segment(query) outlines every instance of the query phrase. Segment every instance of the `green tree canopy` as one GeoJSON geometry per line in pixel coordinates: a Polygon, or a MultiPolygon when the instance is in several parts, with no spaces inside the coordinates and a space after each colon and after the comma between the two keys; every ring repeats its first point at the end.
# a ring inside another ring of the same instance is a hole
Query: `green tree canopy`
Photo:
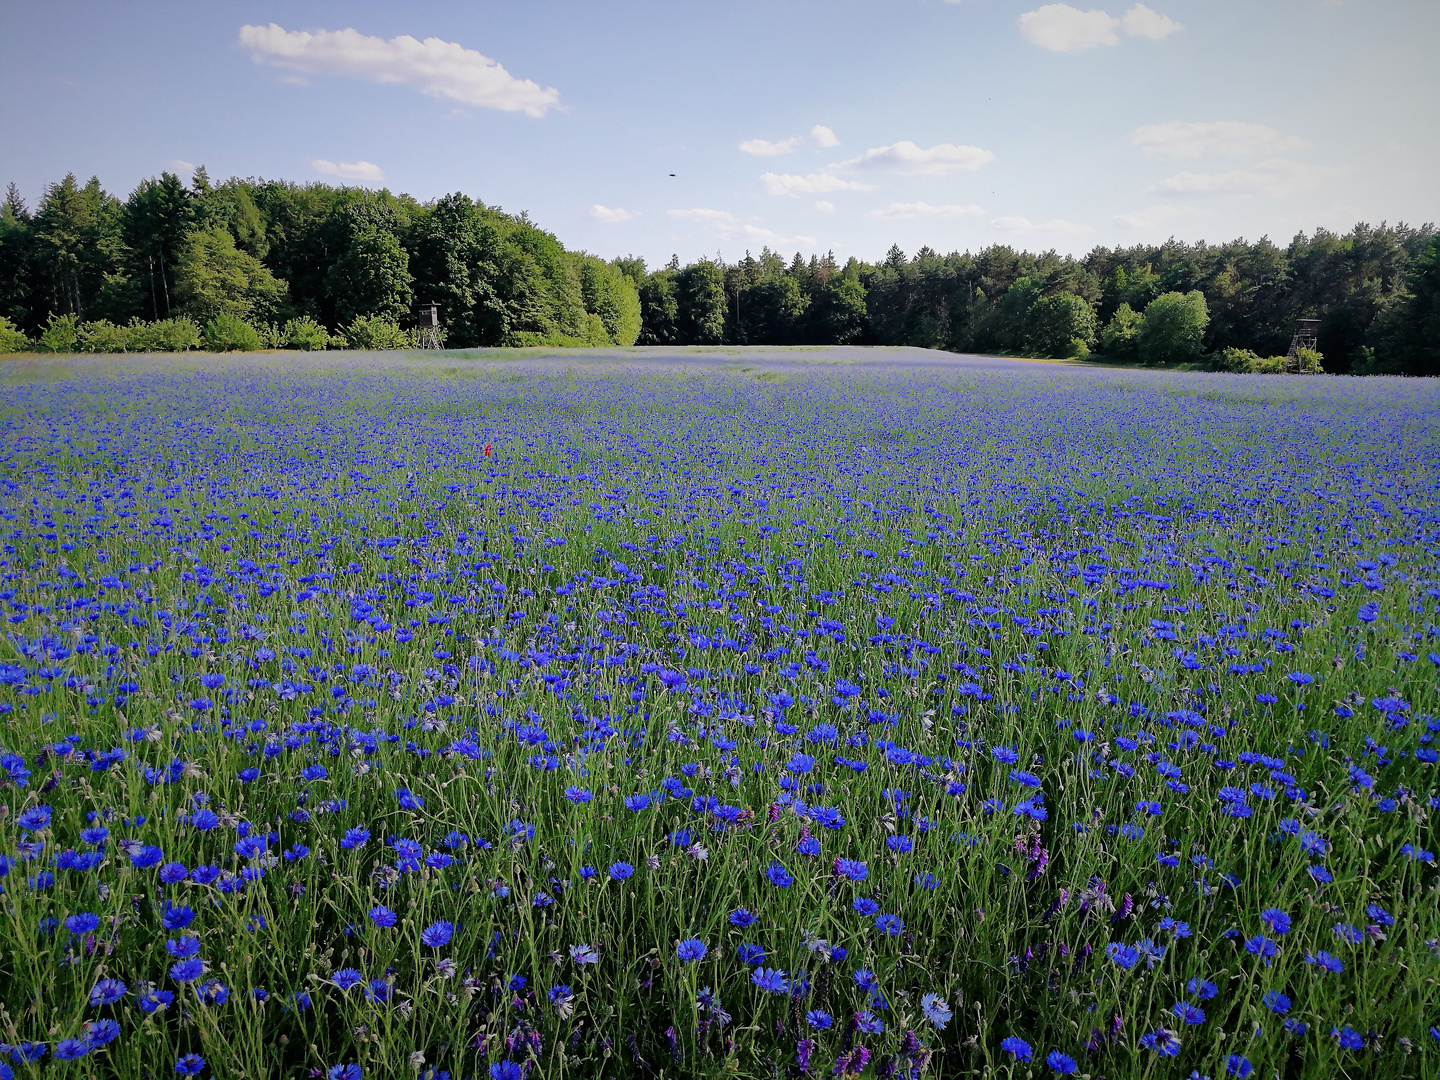
{"type": "Polygon", "coordinates": [[[200,323],[207,323],[221,315],[249,321],[271,321],[282,314],[286,298],[286,283],[278,279],[256,258],[238,249],[228,229],[221,225],[189,233],[183,245],[176,268],[176,293],[181,308],[200,323]]]}
{"type": "Polygon", "coordinates": [[[342,324],[348,324],[358,317],[377,317],[399,323],[408,318],[413,302],[413,279],[409,269],[410,258],[395,234],[371,221],[357,220],[354,224],[347,248],[327,274],[326,287],[336,318],[342,324]]]}
{"type": "Polygon", "coordinates": [[[1156,298],[1146,307],[1138,337],[1139,360],[1148,365],[1193,361],[1204,351],[1204,337],[1209,318],[1205,296],[1196,289],[1187,293],[1169,292],[1156,298]]]}
{"type": "Polygon", "coordinates": [[[675,275],[676,315],[676,326],[680,340],[695,344],[719,344],[724,338],[727,308],[722,269],[710,260],[702,260],[681,270],[675,275]]]}

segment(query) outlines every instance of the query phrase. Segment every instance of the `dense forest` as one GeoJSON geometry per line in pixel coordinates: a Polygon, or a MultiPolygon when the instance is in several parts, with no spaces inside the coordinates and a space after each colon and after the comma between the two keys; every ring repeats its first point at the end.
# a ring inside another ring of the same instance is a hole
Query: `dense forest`
{"type": "Polygon", "coordinates": [[[891,251],[878,263],[762,252],[730,264],[708,259],[651,270],[636,256],[607,260],[571,251],[529,220],[456,193],[427,203],[381,190],[234,179],[214,185],[200,168],[187,185],[172,173],[143,182],[124,200],[71,175],[49,187],[33,212],[11,185],[0,213],[0,346],[108,350],[129,348],[396,347],[407,344],[417,302],[439,303],[446,345],[886,344],[1001,354],[1060,357],[1089,355],[1153,364],[1185,362],[1231,370],[1277,370],[1299,318],[1320,319],[1318,350],[1307,361],[1332,372],[1440,375],[1440,237],[1433,226],[1359,224],[1342,236],[1322,229],[1280,247],[1268,240],[1097,248],[1080,258],[993,245],[975,254],[891,251]]]}

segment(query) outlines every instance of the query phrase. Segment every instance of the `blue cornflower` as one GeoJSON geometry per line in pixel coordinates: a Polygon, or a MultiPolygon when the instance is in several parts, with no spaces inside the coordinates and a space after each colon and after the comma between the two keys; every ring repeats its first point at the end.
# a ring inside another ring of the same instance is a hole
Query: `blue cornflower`
{"type": "Polygon", "coordinates": [[[205,1059],[198,1054],[190,1053],[182,1056],[176,1061],[175,1071],[181,1075],[190,1076],[198,1075],[206,1066],[205,1059]]]}
{"type": "Polygon", "coordinates": [[[678,943],[676,951],[677,957],[684,962],[693,962],[701,959],[707,954],[707,946],[699,938],[688,938],[678,943]]]}
{"type": "Polygon", "coordinates": [[[422,930],[420,937],[423,944],[429,947],[436,948],[443,947],[451,941],[455,929],[453,923],[446,921],[436,921],[422,930]]]}
{"type": "Polygon", "coordinates": [[[622,861],[618,861],[611,864],[608,872],[611,879],[617,881],[624,881],[631,877],[635,872],[635,868],[632,864],[622,861]]]}
{"type": "Polygon", "coordinates": [[[353,968],[343,968],[333,972],[332,979],[333,983],[342,991],[346,991],[364,982],[364,977],[359,971],[353,968]]]}
{"type": "Polygon", "coordinates": [[[757,921],[757,916],[744,907],[732,910],[729,914],[728,919],[731,924],[740,928],[746,928],[753,924],[757,921]]]}
{"type": "Polygon", "coordinates": [[[871,1012],[867,1010],[856,1013],[855,1020],[857,1029],[868,1034],[883,1034],[885,1028],[884,1023],[871,1012]]]}
{"type": "Polygon", "coordinates": [[[1324,950],[1318,950],[1313,953],[1307,953],[1304,959],[1305,964],[1316,966],[1329,973],[1343,973],[1345,966],[1343,961],[1324,950]]]}
{"type": "Polygon", "coordinates": [[[119,1024],[114,1020],[106,1018],[92,1021],[87,1024],[87,1039],[92,1047],[107,1045],[119,1037],[121,1030],[119,1024]]]}
{"type": "Polygon", "coordinates": [[[503,1060],[489,1065],[489,1074],[490,1080],[523,1080],[524,1074],[522,1066],[509,1060],[503,1060]]]}
{"type": "Polygon", "coordinates": [[[1191,1025],[1204,1024],[1206,1016],[1203,1010],[1196,1006],[1187,1002],[1177,1002],[1172,1007],[1171,1011],[1186,1024],[1191,1025]]]}
{"type": "Polygon", "coordinates": [[[904,928],[903,920],[895,914],[881,914],[875,920],[875,925],[877,929],[890,936],[896,936],[902,932],[904,928]]]}
{"type": "Polygon", "coordinates": [[[1014,748],[1002,745],[993,747],[991,751],[992,757],[998,762],[1005,764],[1015,764],[1018,760],[1018,753],[1014,748]]]}
{"type": "Polygon", "coordinates": [[[90,1044],[86,1039],[66,1038],[60,1040],[57,1044],[54,1051],[54,1057],[59,1060],[66,1061],[77,1060],[87,1055],[90,1051],[90,1044]]]}
{"type": "Polygon", "coordinates": [[[767,957],[767,953],[761,946],[750,943],[743,943],[736,948],[737,959],[748,966],[757,966],[762,965],[767,957]]]}
{"type": "Polygon", "coordinates": [[[938,1028],[943,1028],[954,1015],[940,996],[934,993],[927,993],[921,999],[922,1010],[927,1019],[938,1028]]]}
{"type": "Polygon", "coordinates": [[[857,882],[864,881],[868,875],[868,867],[864,862],[845,858],[836,858],[834,866],[834,874],[857,882]]]}
{"type": "Polygon", "coordinates": [[[909,836],[903,835],[894,835],[887,837],[886,842],[887,846],[891,851],[903,854],[912,851],[913,847],[913,841],[909,836]]]}
{"type": "Polygon", "coordinates": [[[1193,978],[1187,981],[1187,991],[1202,1001],[1209,1000],[1217,996],[1219,990],[1215,983],[1202,978],[1193,978]]]}
{"type": "Polygon", "coordinates": [[[852,908],[861,915],[867,917],[875,915],[879,911],[879,907],[878,903],[869,898],[860,897],[855,899],[852,903],[852,908]]]}
{"type": "Polygon", "coordinates": [[[819,1009],[815,1009],[806,1012],[806,1022],[809,1027],[820,1030],[828,1030],[833,1024],[833,1017],[828,1013],[819,1009]]]}
{"type": "Polygon", "coordinates": [[[74,934],[82,934],[89,933],[97,929],[100,921],[97,914],[86,912],[82,912],[70,916],[65,919],[63,924],[67,930],[74,934]]]}
{"type": "Polygon", "coordinates": [[[1175,1032],[1165,1028],[1161,1028],[1141,1036],[1139,1042],[1142,1048],[1149,1049],[1163,1057],[1173,1057],[1178,1055],[1181,1045],[1180,1041],[1175,1032]]]}
{"type": "Polygon", "coordinates": [[[752,974],[751,979],[752,983],[763,991],[778,994],[788,994],[790,987],[784,970],[767,968],[757,968],[752,974]]]}
{"type": "Polygon", "coordinates": [[[1224,1065],[1224,1071],[1229,1074],[1242,1079],[1253,1073],[1253,1065],[1248,1059],[1241,1055],[1232,1053],[1228,1055],[1224,1065]]]}
{"type": "Polygon", "coordinates": [[[173,992],[165,990],[145,990],[137,992],[137,1003],[144,1012],[148,1014],[164,1009],[173,1003],[174,996],[173,992]]]}
{"type": "Polygon", "coordinates": [[[25,832],[42,830],[49,827],[53,812],[51,807],[44,805],[38,805],[22,811],[16,818],[15,823],[21,832],[25,832]]]}
{"type": "Polygon", "coordinates": [[[783,865],[778,862],[772,862],[766,870],[766,875],[771,884],[781,888],[787,888],[794,884],[794,878],[783,865]]]}
{"type": "Polygon", "coordinates": [[[199,978],[204,974],[205,968],[204,962],[198,958],[193,957],[178,961],[170,967],[170,975],[176,981],[182,983],[190,982],[199,978]]]}
{"type": "Polygon", "coordinates": [[[1140,953],[1134,947],[1113,941],[1106,949],[1107,956],[1119,967],[1125,970],[1133,968],[1140,958],[1140,953]]]}
{"type": "Polygon", "coordinates": [[[1267,967],[1278,953],[1278,946],[1274,941],[1262,935],[1257,934],[1246,939],[1244,943],[1245,950],[1253,955],[1261,956],[1267,967]]]}
{"type": "Polygon", "coordinates": [[[1281,936],[1291,930],[1292,922],[1289,914],[1277,908],[1271,907],[1263,910],[1261,914],[1261,921],[1274,933],[1281,936]]]}
{"type": "Polygon", "coordinates": [[[355,827],[346,831],[340,843],[341,849],[352,849],[362,846],[370,840],[371,834],[369,830],[362,827],[355,827]]]}
{"type": "Polygon", "coordinates": [[[176,959],[182,959],[193,956],[198,955],[201,945],[199,938],[192,934],[186,934],[177,938],[167,939],[165,946],[168,953],[176,959]]]}
{"type": "Polygon", "coordinates": [[[373,924],[381,928],[389,928],[396,925],[398,918],[394,911],[382,905],[377,905],[369,909],[368,916],[373,924]]]}
{"type": "Polygon", "coordinates": [[[1074,1058],[1057,1050],[1052,1050],[1047,1056],[1046,1061],[1048,1066],[1058,1075],[1072,1075],[1078,1073],[1078,1064],[1074,1058]]]}
{"type": "Polygon", "coordinates": [[[1010,1054],[1014,1060],[1022,1062],[1031,1060],[1034,1051],[1029,1043],[1019,1037],[1011,1036],[1003,1040],[1000,1045],[1002,1051],[1010,1054]]]}
{"type": "Polygon", "coordinates": [[[362,1080],[363,1072],[362,1067],[357,1063],[350,1063],[332,1065],[326,1073],[326,1080],[362,1080]]]}
{"type": "Polygon", "coordinates": [[[167,902],[161,913],[161,923],[167,929],[172,930],[183,929],[189,926],[194,919],[195,913],[193,909],[187,906],[179,905],[172,905],[167,902]]]}
{"type": "Polygon", "coordinates": [[[1291,1009],[1292,1002],[1282,991],[1272,990],[1265,993],[1262,997],[1262,1004],[1277,1015],[1283,1015],[1291,1009]]]}
{"type": "Polygon", "coordinates": [[[593,795],[590,790],[573,786],[569,786],[564,790],[564,795],[567,800],[578,805],[586,804],[592,801],[593,795]]]}
{"type": "Polygon", "coordinates": [[[568,949],[573,962],[581,966],[592,964],[598,964],[600,958],[598,948],[589,944],[572,944],[568,949]]]}
{"type": "Polygon", "coordinates": [[[862,968],[853,973],[853,979],[856,984],[862,991],[869,992],[874,991],[878,986],[878,982],[874,973],[868,969],[862,968]]]}
{"type": "Polygon", "coordinates": [[[128,987],[118,979],[101,979],[91,990],[91,1005],[110,1005],[124,997],[128,987]]]}

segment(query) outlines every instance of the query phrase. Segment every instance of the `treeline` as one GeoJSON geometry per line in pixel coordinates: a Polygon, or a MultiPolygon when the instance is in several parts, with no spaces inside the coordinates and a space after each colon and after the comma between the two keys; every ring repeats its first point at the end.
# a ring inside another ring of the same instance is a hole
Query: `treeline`
{"type": "Polygon", "coordinates": [[[707,260],[650,270],[640,258],[602,259],[570,251],[527,219],[455,194],[426,204],[388,191],[235,179],[213,186],[202,168],[187,186],[171,173],[142,183],[124,201],[71,176],[49,187],[33,213],[11,186],[0,214],[0,343],[47,340],[48,346],[98,349],[109,343],[194,340],[207,347],[401,347],[409,343],[415,303],[438,302],[446,345],[880,344],[1044,357],[1099,355],[1149,364],[1188,363],[1225,370],[1279,370],[1299,318],[1320,320],[1318,350],[1298,366],[1338,372],[1440,375],[1440,239],[1434,227],[1357,225],[1343,236],[1320,229],[1280,247],[1267,240],[1097,248],[1081,258],[994,245],[976,253],[890,250],[880,263],[762,252],[733,263],[707,260]]]}
{"type": "Polygon", "coordinates": [[[555,237],[529,222],[456,193],[427,204],[389,191],[236,179],[213,186],[202,167],[186,186],[171,172],[143,182],[123,200],[105,191],[96,178],[81,186],[73,175],[48,187],[33,213],[11,184],[0,212],[0,319],[0,331],[58,348],[84,348],[88,342],[162,340],[223,348],[356,346],[393,347],[408,344],[417,302],[440,304],[446,345],[630,345],[641,330],[636,286],[617,267],[593,256],[567,251],[555,237]]]}

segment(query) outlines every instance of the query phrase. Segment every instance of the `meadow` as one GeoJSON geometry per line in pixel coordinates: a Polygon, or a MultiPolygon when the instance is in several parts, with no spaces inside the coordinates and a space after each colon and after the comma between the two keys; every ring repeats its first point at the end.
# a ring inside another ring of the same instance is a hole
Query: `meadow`
{"type": "Polygon", "coordinates": [[[1434,1077],[1440,1069],[1440,872],[1436,860],[1440,551],[1440,383],[1417,380],[1235,376],[1020,363],[902,349],[314,354],[16,360],[0,372],[0,1076],[257,1078],[864,1077],[1434,1077]]]}

